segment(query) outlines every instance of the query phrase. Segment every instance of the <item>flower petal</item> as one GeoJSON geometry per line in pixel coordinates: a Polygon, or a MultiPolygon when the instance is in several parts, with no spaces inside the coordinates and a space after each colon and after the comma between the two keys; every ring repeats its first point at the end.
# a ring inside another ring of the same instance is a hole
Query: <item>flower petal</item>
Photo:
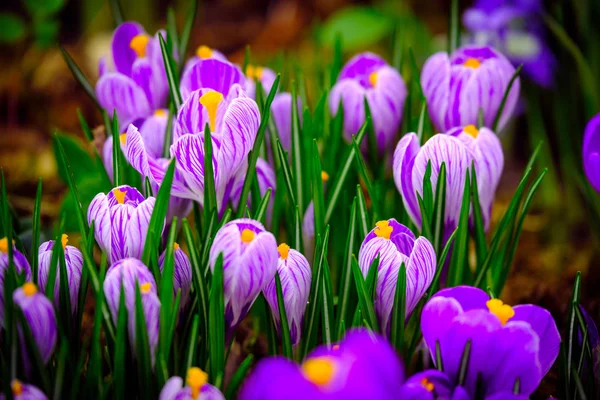
{"type": "Polygon", "coordinates": [[[98,81],[95,88],[97,97],[100,104],[107,112],[110,116],[116,109],[119,122],[122,127],[130,123],[139,118],[144,118],[153,112],[144,91],[134,80],[122,74],[110,72],[103,75],[98,81]]]}
{"type": "Polygon", "coordinates": [[[411,219],[417,226],[421,225],[420,209],[418,203],[412,177],[415,159],[420,150],[419,139],[415,133],[408,133],[399,141],[395,150],[393,158],[393,173],[396,186],[402,197],[404,205],[411,219]]]}
{"type": "Polygon", "coordinates": [[[423,66],[421,74],[421,85],[427,102],[429,114],[435,126],[441,131],[446,131],[445,116],[448,110],[451,74],[450,62],[447,53],[440,52],[430,56],[423,66]]]}
{"type": "MultiPolygon", "coordinates": [[[[150,220],[155,204],[155,197],[149,197],[135,208],[131,213],[129,221],[127,225],[126,245],[127,251],[127,256],[141,259],[145,244],[150,220]]],[[[161,231],[155,234],[162,234],[162,228],[161,231]]]]}
{"type": "Polygon", "coordinates": [[[349,143],[352,139],[352,136],[356,134],[365,121],[365,110],[364,106],[365,90],[357,81],[349,79],[344,79],[336,83],[333,87],[329,96],[329,106],[332,115],[336,115],[341,101],[343,107],[344,119],[344,137],[349,143]]]}
{"type": "Polygon", "coordinates": [[[412,311],[428,289],[433,279],[436,272],[437,261],[435,251],[429,240],[424,237],[419,237],[416,240],[406,268],[406,315],[409,316],[412,311]]]}
{"type": "Polygon", "coordinates": [[[246,78],[238,67],[226,61],[222,61],[214,59],[204,59],[189,68],[182,76],[180,85],[182,98],[186,99],[193,91],[206,88],[214,90],[221,93],[226,97],[235,83],[244,87],[246,83],[246,78]]]}
{"type": "Polygon", "coordinates": [[[117,71],[127,76],[130,76],[133,64],[137,57],[136,53],[130,46],[131,40],[137,35],[144,34],[145,32],[142,26],[135,22],[124,22],[115,29],[112,39],[112,55],[114,65],[117,71]]]}

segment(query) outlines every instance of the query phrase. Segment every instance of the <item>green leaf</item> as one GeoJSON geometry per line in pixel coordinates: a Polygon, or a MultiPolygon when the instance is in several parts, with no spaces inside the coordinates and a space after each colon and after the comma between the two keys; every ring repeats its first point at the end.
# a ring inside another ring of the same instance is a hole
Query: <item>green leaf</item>
{"type": "MultiPolygon", "coordinates": [[[[90,98],[96,105],[98,109],[103,110],[96,98],[95,94],[95,90],[83,73],[79,67],[66,50],[61,46],[59,46],[63,57],[67,65],[74,77],[90,98]]],[[[42,1],[46,0],[39,0],[42,1]]]]}
{"type": "Polygon", "coordinates": [[[396,286],[392,311],[390,334],[390,342],[399,354],[402,354],[404,339],[404,333],[406,306],[406,269],[405,264],[403,261],[398,271],[398,276],[396,286]]]}
{"type": "MultiPolygon", "coordinates": [[[[96,304],[95,308],[93,329],[92,331],[90,357],[87,366],[86,382],[85,386],[88,393],[93,390],[98,391],[102,384],[102,357],[100,345],[101,345],[101,332],[103,316],[102,310],[104,303],[104,291],[100,290],[95,297],[96,304]]],[[[118,328],[119,324],[117,324],[117,346],[123,346],[123,351],[119,352],[115,348],[115,358],[118,356],[125,357],[126,335],[121,339],[118,333],[118,328]]],[[[103,277],[106,270],[106,253],[102,253],[100,268],[100,276],[103,277]]],[[[117,371],[116,366],[124,367],[124,360],[119,363],[115,359],[115,366],[113,378],[114,379],[121,374],[117,371]]],[[[126,304],[121,298],[121,304],[126,304]]],[[[80,312],[84,312],[81,308],[80,312]]]]}
{"type": "Polygon", "coordinates": [[[331,345],[334,341],[334,315],[333,311],[334,307],[333,302],[333,293],[329,265],[325,256],[322,272],[322,285],[323,307],[321,311],[323,327],[322,340],[324,344],[331,345]]]}
{"type": "Polygon", "coordinates": [[[337,37],[343,38],[344,50],[351,51],[367,47],[376,43],[383,39],[391,33],[393,29],[393,20],[391,16],[378,11],[370,7],[360,7],[356,6],[343,8],[334,14],[326,21],[321,30],[320,34],[321,42],[330,45],[334,45],[337,37]]]}
{"type": "Polygon", "coordinates": [[[481,207],[479,199],[478,186],[475,167],[473,161],[471,168],[471,194],[473,214],[473,233],[476,251],[478,268],[480,263],[482,263],[487,254],[487,245],[485,235],[485,229],[483,220],[481,207]]]}
{"type": "Polygon", "coordinates": [[[56,283],[56,279],[60,258],[64,258],[63,250],[61,245],[60,236],[56,236],[53,243],[51,260],[50,269],[48,275],[48,280],[45,289],[44,293],[47,298],[53,303],[54,299],[54,288],[56,283]],[[49,278],[54,276],[54,279],[49,278]]]}
{"type": "Polygon", "coordinates": [[[312,169],[313,174],[312,178],[314,210],[314,230],[315,234],[322,234],[324,223],[324,200],[323,189],[322,174],[321,161],[316,140],[317,139],[313,139],[312,154],[313,154],[312,169]]]}
{"type": "MultiPolygon", "coordinates": [[[[64,151],[71,163],[72,168],[75,181],[78,184],[84,181],[89,181],[91,177],[95,177],[99,175],[99,169],[96,162],[84,148],[84,143],[79,139],[73,136],[60,133],[55,133],[56,140],[53,147],[53,151],[56,159],[59,160],[59,151],[56,145],[58,141],[62,146],[64,151]]],[[[63,181],[67,182],[67,172],[65,166],[58,163],[59,165],[58,169],[59,175],[63,181]]]]}
{"type": "Polygon", "coordinates": [[[41,219],[41,212],[42,190],[42,179],[39,177],[35,200],[33,213],[32,218],[32,246],[31,244],[32,270],[33,280],[37,285],[38,279],[38,250],[40,241],[41,219]]]}
{"type": "Polygon", "coordinates": [[[198,336],[199,322],[199,315],[193,315],[193,320],[192,325],[189,331],[189,340],[187,350],[184,354],[185,354],[185,362],[184,366],[183,371],[186,371],[193,366],[196,359],[196,350],[199,346],[198,347],[199,334],[198,336]]]}
{"type": "Polygon", "coordinates": [[[255,217],[255,219],[259,221],[264,224],[265,224],[266,215],[268,208],[270,199],[271,199],[272,188],[268,188],[266,192],[258,206],[256,210],[255,217]]]}
{"type": "MultiPolygon", "coordinates": [[[[178,44],[179,42],[178,34],[175,16],[175,12],[172,6],[167,7],[167,46],[168,54],[178,54],[179,50],[178,44]]],[[[185,56],[184,58],[179,58],[179,60],[185,60],[185,56]]],[[[179,69],[177,69],[177,70],[179,74],[179,69]]]]}
{"type": "Polygon", "coordinates": [[[160,283],[159,297],[161,305],[160,310],[160,334],[159,339],[160,343],[159,350],[163,359],[168,361],[172,342],[173,331],[171,330],[172,326],[172,314],[177,314],[179,310],[173,307],[173,297],[174,275],[175,266],[174,265],[174,252],[175,240],[177,232],[177,217],[174,217],[171,225],[166,247],[162,275],[160,283]]]}
{"type": "Polygon", "coordinates": [[[452,0],[450,10],[449,16],[448,49],[448,54],[453,53],[460,45],[460,13],[459,0],[452,0]]]}
{"type": "Polygon", "coordinates": [[[302,221],[298,207],[295,207],[294,217],[293,246],[293,248],[302,253],[303,251],[303,238],[302,221]]]}
{"type": "MultiPolygon", "coordinates": [[[[66,330],[67,336],[72,337],[73,329],[72,309],[70,295],[70,291],[64,250],[60,241],[57,246],[59,254],[60,280],[59,281],[59,300],[60,322],[66,330]]],[[[56,274],[52,275],[48,277],[56,277],[56,274]]],[[[47,286],[50,286],[50,278],[47,286]]],[[[52,298],[54,297],[52,293],[52,298]]]]}
{"type": "Polygon", "coordinates": [[[336,337],[338,341],[343,336],[344,330],[342,330],[342,321],[344,321],[350,307],[349,307],[352,273],[351,266],[353,252],[356,246],[357,204],[357,198],[355,197],[353,201],[350,216],[350,223],[347,236],[344,254],[344,260],[340,274],[338,294],[339,299],[336,323],[336,337]]]}
{"type": "Polygon", "coordinates": [[[379,204],[379,200],[378,195],[375,190],[373,182],[367,169],[367,167],[355,137],[354,136],[352,145],[353,145],[357,169],[360,175],[365,183],[366,188],[370,198],[376,221],[382,216],[381,210],[379,204]]]}
{"type": "Polygon", "coordinates": [[[205,221],[209,219],[211,213],[217,209],[217,204],[215,184],[215,178],[213,170],[213,150],[212,137],[208,123],[207,123],[204,130],[204,206],[203,204],[204,212],[204,217],[205,221]]]}
{"type": "Polygon", "coordinates": [[[115,186],[120,186],[125,183],[124,176],[124,166],[125,162],[124,157],[121,150],[120,133],[119,125],[118,120],[116,109],[113,110],[112,127],[112,152],[113,174],[113,178],[115,186]]]}
{"type": "Polygon", "coordinates": [[[113,369],[114,373],[113,377],[115,390],[115,396],[120,399],[125,399],[126,379],[126,375],[125,360],[126,356],[128,339],[127,334],[128,318],[123,284],[121,281],[117,323],[116,331],[117,333],[117,339],[115,343],[114,362],[113,369]]]}
{"type": "MultiPolygon", "coordinates": [[[[436,188],[434,209],[432,221],[433,221],[433,236],[434,240],[433,244],[436,252],[438,255],[442,249],[444,236],[444,228],[446,192],[446,187],[447,183],[446,178],[446,166],[445,162],[442,162],[438,175],[436,188]]],[[[475,187],[475,192],[477,191],[475,187]]]]}
{"type": "Polygon", "coordinates": [[[368,271],[365,281],[365,287],[370,298],[374,300],[375,299],[376,287],[378,277],[380,261],[379,253],[378,253],[371,264],[368,271]]]}
{"type": "Polygon", "coordinates": [[[277,302],[279,314],[280,322],[280,329],[282,344],[282,355],[288,359],[293,360],[293,353],[290,333],[287,315],[283,298],[282,288],[279,273],[276,273],[275,277],[276,287],[277,302]]]}
{"type": "Polygon", "coordinates": [[[245,378],[252,365],[254,358],[253,354],[249,354],[240,365],[233,375],[224,394],[226,399],[233,399],[238,389],[245,378]]]}
{"type": "Polygon", "coordinates": [[[13,43],[18,41],[24,37],[26,33],[26,27],[25,23],[18,15],[11,13],[0,13],[0,42],[5,43],[13,43]]]}
{"type": "Polygon", "coordinates": [[[109,0],[109,2],[113,18],[114,24],[116,26],[118,26],[122,24],[125,20],[122,9],[118,0],[109,0]]]}
{"type": "Polygon", "coordinates": [[[330,75],[330,88],[335,83],[343,65],[343,61],[342,38],[341,34],[338,32],[335,36],[333,46],[334,49],[333,60],[331,64],[330,75]]]}
{"type": "Polygon", "coordinates": [[[357,188],[357,196],[358,218],[358,225],[360,232],[360,237],[366,237],[366,236],[370,230],[371,222],[367,209],[366,202],[361,186],[358,183],[357,188]]]}
{"type": "Polygon", "coordinates": [[[210,373],[211,381],[217,388],[221,388],[223,383],[225,363],[224,357],[225,345],[225,327],[223,283],[223,255],[219,254],[214,268],[210,293],[209,312],[209,333],[208,338],[210,351],[209,355],[210,359],[210,373]]]}
{"type": "MultiPolygon", "coordinates": [[[[179,43],[179,60],[185,60],[190,37],[191,33],[197,13],[198,5],[199,2],[195,0],[190,0],[189,10],[187,14],[185,22],[182,30],[181,37],[179,43]]],[[[181,62],[181,67],[185,63],[181,62]]]]}
{"type": "Polygon", "coordinates": [[[458,377],[458,385],[463,386],[465,384],[470,357],[471,343],[471,339],[468,339],[463,350],[460,363],[460,367],[458,377]]]}
{"type": "Polygon", "coordinates": [[[441,273],[444,268],[446,259],[449,253],[453,243],[458,231],[457,227],[453,232],[448,239],[442,252],[438,260],[436,270],[434,277],[425,297],[427,299],[431,298],[431,297],[437,290],[438,284],[440,279],[441,273]]]}
{"type": "Polygon", "coordinates": [[[369,294],[366,285],[365,280],[359,266],[355,256],[353,254],[351,265],[355,283],[357,290],[360,308],[365,317],[370,329],[376,332],[379,330],[376,315],[374,309],[372,298],[369,294]]]}
{"type": "Polygon", "coordinates": [[[24,3],[28,10],[34,17],[47,16],[55,13],[59,11],[63,8],[65,4],[65,0],[24,0],[24,3]]]}
{"type": "Polygon", "coordinates": [[[465,282],[465,277],[466,273],[470,272],[468,266],[468,249],[469,219],[471,201],[470,198],[470,175],[468,170],[465,179],[461,209],[458,224],[458,229],[449,269],[448,287],[457,286],[464,283],[469,285],[469,281],[465,282]]]}
{"type": "Polygon", "coordinates": [[[501,118],[508,96],[515,81],[519,75],[522,69],[523,65],[524,64],[520,64],[515,71],[511,78],[505,91],[497,113],[494,120],[492,128],[493,132],[497,132],[499,122],[501,118]]]}
{"type": "Polygon", "coordinates": [[[168,82],[169,86],[171,100],[175,106],[176,110],[180,109],[182,102],[182,98],[180,93],[178,84],[179,80],[177,73],[177,71],[172,67],[176,64],[167,50],[167,45],[164,39],[162,33],[158,35],[164,64],[168,82]]]}
{"type": "Polygon", "coordinates": [[[286,186],[290,201],[295,208],[296,205],[296,198],[294,192],[294,178],[289,167],[287,154],[284,150],[279,140],[280,139],[276,139],[276,149],[278,156],[281,161],[281,170],[286,186]]]}
{"type": "Polygon", "coordinates": [[[291,113],[291,145],[292,165],[294,180],[294,190],[296,203],[302,215],[304,208],[303,175],[303,170],[302,166],[303,162],[303,158],[300,134],[300,125],[298,111],[298,107],[294,106],[297,102],[296,84],[292,80],[291,87],[292,102],[291,113]]]}

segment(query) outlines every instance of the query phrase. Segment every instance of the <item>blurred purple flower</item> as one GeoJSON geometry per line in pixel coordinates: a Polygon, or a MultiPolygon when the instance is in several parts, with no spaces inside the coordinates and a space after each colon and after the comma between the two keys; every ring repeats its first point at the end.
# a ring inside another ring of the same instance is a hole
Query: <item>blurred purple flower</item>
{"type": "Polygon", "coordinates": [[[356,55],[347,63],[341,71],[337,82],[332,89],[329,98],[329,105],[332,115],[336,115],[341,102],[343,107],[344,117],[344,136],[347,141],[351,141],[354,134],[356,134],[365,121],[365,111],[364,102],[366,97],[371,113],[379,153],[383,154],[390,149],[397,137],[397,133],[401,123],[405,100],[407,93],[406,86],[400,73],[375,54],[366,52],[356,55]]]}
{"type": "Polygon", "coordinates": [[[112,62],[115,71],[109,71],[104,59],[99,67],[100,77],[96,85],[96,95],[100,104],[110,116],[116,109],[121,129],[138,119],[149,117],[155,110],[163,108],[167,105],[168,84],[158,36],[165,32],[158,32],[154,37],[150,37],[144,30],[142,26],[135,22],[124,22],[115,29],[112,40],[112,62]]]}
{"type": "Polygon", "coordinates": [[[195,64],[203,60],[210,59],[218,59],[216,60],[227,62],[227,58],[224,54],[217,50],[209,47],[205,45],[201,45],[196,48],[195,54],[191,58],[186,61],[183,71],[182,76],[186,74],[195,64]]]}
{"type": "MultiPolygon", "coordinates": [[[[284,92],[276,95],[271,105],[271,114],[276,127],[279,139],[284,150],[289,151],[291,150],[292,120],[292,93],[284,92]]],[[[299,97],[297,100],[298,115],[301,124],[302,122],[302,105],[299,97]]],[[[270,138],[267,134],[266,139],[270,143],[270,138]]]]}
{"type": "Polygon", "coordinates": [[[389,333],[390,329],[389,325],[396,291],[396,287],[400,266],[404,263],[406,270],[406,318],[408,318],[415,307],[430,286],[436,271],[436,255],[433,247],[429,241],[424,237],[415,238],[414,234],[406,227],[393,219],[376,222],[376,227],[367,234],[360,248],[358,262],[365,279],[372,264],[377,256],[379,256],[379,263],[374,304],[379,320],[382,333],[389,333]]]}
{"type": "MultiPolygon", "coordinates": [[[[73,246],[67,245],[68,241],[68,236],[63,234],[61,240],[64,252],[71,307],[73,314],[77,310],[80,285],[83,263],[83,257],[81,251],[73,246]]],[[[55,241],[51,240],[44,243],[39,247],[38,256],[39,261],[38,280],[41,290],[45,292],[46,286],[49,280],[54,242],[55,241]]],[[[56,269],[56,274],[54,290],[54,304],[57,309],[59,306],[60,271],[60,259],[56,269]]]]}
{"type": "Polygon", "coordinates": [[[127,257],[141,258],[145,243],[150,219],[156,199],[152,197],[145,198],[137,189],[126,185],[113,188],[107,195],[100,193],[94,197],[88,209],[88,224],[94,221],[94,232],[96,240],[101,249],[106,251],[110,264],[127,257]]]}
{"type": "MultiPolygon", "coordinates": [[[[11,382],[11,386],[12,398],[15,400],[47,400],[46,395],[39,389],[33,385],[29,384],[25,384],[17,379],[13,379],[11,382]]],[[[5,400],[6,398],[4,394],[0,393],[0,400],[5,400]]]]}
{"type": "Polygon", "coordinates": [[[192,367],[188,369],[186,376],[186,386],[183,386],[183,381],[181,377],[177,376],[171,377],[165,384],[159,396],[159,400],[186,400],[190,399],[205,400],[225,400],[223,394],[214,386],[208,383],[208,375],[198,367],[192,367]]]}
{"type": "MultiPolygon", "coordinates": [[[[8,244],[8,239],[5,237],[0,240],[0,328],[4,327],[4,291],[5,275],[9,265],[8,244]]],[[[13,241],[13,264],[18,275],[24,274],[25,281],[32,281],[32,276],[31,269],[26,257],[21,252],[17,250],[13,241]]]]}
{"type": "Polygon", "coordinates": [[[245,316],[258,295],[266,286],[276,273],[278,256],[276,239],[270,232],[266,231],[260,222],[250,219],[238,219],[229,222],[219,229],[213,241],[209,255],[211,271],[214,270],[217,258],[222,252],[223,258],[224,297],[226,327],[231,331],[245,316]]]}
{"type": "MultiPolygon", "coordinates": [[[[421,83],[428,107],[429,114],[436,127],[443,132],[458,126],[465,126],[471,124],[477,124],[480,110],[483,112],[484,126],[492,126],[506,90],[515,70],[511,63],[499,52],[490,47],[484,46],[463,46],[450,55],[444,52],[440,52],[433,55],[424,64],[421,75],[421,83]]],[[[507,98],[498,126],[498,131],[502,130],[512,115],[519,97],[520,85],[520,80],[516,79],[507,98]]]]}
{"type": "Polygon", "coordinates": [[[600,192],[600,112],[589,121],[585,129],[583,141],[583,167],[588,180],[592,186],[596,191],[600,192]]]}
{"type": "MultiPolygon", "coordinates": [[[[174,296],[176,296],[179,289],[181,290],[180,309],[183,309],[187,304],[192,283],[192,269],[190,261],[188,257],[178,244],[174,242],[174,249],[173,253],[174,259],[174,277],[173,286],[174,296]]],[[[163,272],[165,256],[166,256],[166,251],[161,254],[159,258],[159,266],[161,273],[163,272]]]]}
{"type": "Polygon", "coordinates": [[[256,83],[260,82],[264,91],[267,95],[269,93],[276,78],[277,74],[271,69],[266,67],[255,65],[248,65],[245,72],[246,78],[247,78],[245,88],[246,91],[250,97],[256,99],[256,83]]]}
{"type": "Polygon", "coordinates": [[[281,399],[294,400],[363,399],[367,398],[387,400],[398,399],[404,377],[403,367],[393,347],[382,337],[366,330],[350,330],[338,344],[330,347],[323,345],[314,350],[304,361],[300,367],[292,361],[279,357],[271,357],[261,360],[247,379],[240,393],[239,400],[276,400],[281,399]]]}
{"type": "Polygon", "coordinates": [[[470,341],[470,355],[464,387],[473,397],[477,387],[483,388],[485,397],[504,392],[512,392],[518,378],[521,395],[530,395],[535,390],[558,356],[560,344],[560,336],[555,323],[548,311],[536,305],[520,305],[512,307],[497,299],[492,299],[482,290],[467,285],[441,290],[423,308],[421,319],[421,327],[424,338],[435,364],[436,342],[439,345],[444,371],[452,385],[456,385],[463,352],[468,341],[470,341]]]}
{"type": "MultiPolygon", "coordinates": [[[[302,324],[304,315],[308,300],[311,285],[312,275],[311,268],[307,259],[298,251],[290,248],[287,244],[283,243],[278,246],[279,257],[277,265],[277,271],[280,277],[284,304],[289,326],[292,344],[294,345],[299,342],[302,329],[302,324]]],[[[271,309],[278,331],[280,326],[280,321],[276,287],[276,279],[273,277],[263,291],[265,297],[271,309]]]]}

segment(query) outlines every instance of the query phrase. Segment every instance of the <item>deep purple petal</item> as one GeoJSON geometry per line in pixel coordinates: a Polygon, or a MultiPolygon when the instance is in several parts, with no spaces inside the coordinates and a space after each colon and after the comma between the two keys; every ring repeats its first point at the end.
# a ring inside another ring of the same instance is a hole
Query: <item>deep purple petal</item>
{"type": "Polygon", "coordinates": [[[142,26],[135,22],[124,22],[115,29],[112,40],[112,52],[113,62],[117,71],[127,76],[130,76],[133,64],[137,57],[136,53],[130,46],[131,40],[137,35],[144,34],[145,32],[142,26]]]}
{"type": "Polygon", "coordinates": [[[596,114],[588,123],[585,129],[583,143],[583,165],[585,173],[590,183],[596,191],[600,192],[600,114],[596,114]]]}
{"type": "Polygon", "coordinates": [[[487,309],[486,303],[490,298],[486,292],[477,288],[469,286],[459,286],[455,287],[443,289],[437,292],[433,297],[442,297],[455,299],[460,304],[462,309],[466,311],[477,309],[487,309]]]}

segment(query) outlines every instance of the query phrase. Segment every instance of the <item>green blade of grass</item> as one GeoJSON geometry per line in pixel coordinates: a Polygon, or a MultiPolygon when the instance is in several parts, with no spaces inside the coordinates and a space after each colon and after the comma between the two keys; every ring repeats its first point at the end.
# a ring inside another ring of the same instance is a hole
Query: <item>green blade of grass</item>
{"type": "Polygon", "coordinates": [[[255,219],[259,221],[264,224],[265,224],[266,216],[269,204],[271,198],[272,188],[268,188],[266,192],[258,206],[256,210],[255,217],[255,219]]]}
{"type": "Polygon", "coordinates": [[[497,113],[494,119],[492,130],[497,133],[498,126],[508,97],[513,85],[515,81],[518,77],[522,69],[523,65],[524,64],[520,64],[515,71],[509,82],[507,87],[505,91],[497,113]]]}
{"type": "Polygon", "coordinates": [[[66,63],[73,76],[84,90],[88,96],[100,110],[102,109],[96,97],[94,89],[79,67],[63,46],[58,46],[66,63]]]}
{"type": "Polygon", "coordinates": [[[293,207],[297,205],[296,198],[294,192],[294,178],[288,164],[287,159],[288,159],[287,154],[284,150],[279,140],[280,139],[276,139],[276,144],[275,144],[278,156],[281,161],[281,169],[286,186],[290,201],[293,207]]]}
{"type": "Polygon", "coordinates": [[[161,305],[160,310],[160,334],[159,338],[160,342],[159,350],[164,360],[168,360],[172,343],[171,338],[173,334],[171,329],[172,325],[172,314],[177,314],[178,310],[173,308],[173,297],[174,275],[175,266],[174,265],[174,249],[175,239],[177,232],[177,217],[173,217],[166,246],[162,276],[160,284],[159,296],[161,305]]]}
{"type": "Polygon", "coordinates": [[[171,99],[177,110],[179,110],[183,101],[182,100],[178,84],[179,80],[177,76],[176,77],[176,72],[173,68],[174,62],[172,59],[172,55],[169,54],[165,40],[161,34],[158,35],[164,64],[168,82],[169,86],[170,95],[171,99]]]}
{"type": "Polygon", "coordinates": [[[123,167],[124,163],[124,160],[120,146],[120,141],[119,126],[117,114],[116,110],[117,109],[113,110],[112,127],[112,152],[113,174],[113,180],[115,186],[120,186],[125,184],[123,173],[124,171],[123,167]]]}
{"type": "Polygon", "coordinates": [[[125,20],[122,9],[118,0],[109,0],[109,2],[113,18],[114,24],[116,26],[118,26],[122,24],[125,20]]]}
{"type": "Polygon", "coordinates": [[[350,216],[350,223],[347,236],[344,254],[344,260],[340,274],[338,294],[339,299],[336,323],[336,339],[340,340],[344,332],[341,325],[344,320],[349,309],[350,294],[351,286],[352,272],[351,267],[352,255],[356,246],[357,204],[357,198],[355,197],[353,201],[350,216]]]}
{"type": "MultiPolygon", "coordinates": [[[[190,37],[191,33],[197,13],[198,5],[199,2],[195,0],[189,0],[189,10],[187,14],[185,22],[181,33],[181,37],[179,43],[179,60],[185,60],[190,37]]],[[[181,66],[185,65],[182,61],[181,66]]]]}
{"type": "Polygon", "coordinates": [[[193,366],[196,359],[196,350],[199,346],[198,345],[199,334],[198,336],[199,322],[199,315],[195,314],[193,318],[192,325],[189,331],[189,340],[186,353],[185,351],[185,361],[183,371],[186,371],[193,366]]]}
{"type": "Polygon", "coordinates": [[[452,53],[459,47],[460,43],[460,29],[459,0],[452,0],[450,10],[449,16],[448,49],[448,53],[452,53]]]}
{"type": "Polygon", "coordinates": [[[487,254],[487,245],[485,235],[485,230],[479,198],[477,177],[475,167],[473,162],[471,169],[471,194],[473,214],[473,233],[477,258],[477,267],[482,263],[487,254]]]}
{"type": "Polygon", "coordinates": [[[128,340],[127,335],[127,322],[128,318],[125,300],[124,287],[123,282],[121,281],[119,302],[116,331],[117,337],[115,344],[113,374],[114,394],[117,399],[125,399],[126,381],[126,369],[125,362],[127,351],[127,344],[128,340]]]}
{"type": "Polygon", "coordinates": [[[321,161],[316,140],[317,139],[313,139],[312,150],[313,157],[312,164],[312,172],[313,174],[312,179],[313,193],[314,215],[314,230],[315,234],[322,234],[324,225],[324,202],[321,161]]]}
{"type": "Polygon", "coordinates": [[[368,213],[366,203],[362,189],[359,183],[357,186],[357,197],[358,219],[358,224],[360,236],[364,238],[368,234],[369,230],[369,226],[371,226],[371,220],[368,213]]]}
{"type": "Polygon", "coordinates": [[[406,269],[404,261],[399,268],[397,280],[391,321],[390,336],[390,342],[399,354],[402,354],[403,350],[404,336],[404,331],[406,307],[406,269]]]}
{"type": "Polygon", "coordinates": [[[276,273],[275,277],[276,285],[276,291],[280,322],[280,330],[282,345],[282,355],[288,359],[293,360],[293,355],[291,339],[287,315],[283,298],[282,288],[279,273],[276,273]]]}
{"type": "Polygon", "coordinates": [[[215,184],[215,179],[213,169],[213,152],[212,137],[208,123],[207,123],[204,130],[204,207],[204,217],[206,222],[212,212],[217,209],[217,204],[215,184]]]}
{"type": "Polygon", "coordinates": [[[333,311],[334,307],[333,302],[333,296],[332,285],[329,267],[326,256],[324,259],[324,264],[322,272],[322,287],[323,305],[321,314],[322,316],[322,340],[324,344],[331,345],[334,341],[334,316],[333,311]]]}
{"type": "Polygon", "coordinates": [[[210,294],[209,311],[209,333],[208,338],[210,351],[209,355],[210,361],[210,374],[211,380],[216,387],[221,388],[223,383],[225,363],[224,357],[225,347],[225,327],[223,283],[223,255],[219,253],[215,266],[213,274],[210,294]]]}
{"type": "Polygon", "coordinates": [[[233,399],[236,393],[251,367],[254,359],[254,355],[249,354],[242,362],[238,368],[233,375],[226,389],[224,394],[226,399],[233,399]]]}
{"type": "Polygon", "coordinates": [[[471,282],[465,282],[465,277],[466,273],[470,272],[468,266],[468,246],[469,224],[470,204],[471,206],[470,193],[471,191],[470,174],[467,170],[464,187],[461,209],[458,224],[458,229],[449,269],[448,276],[448,287],[457,286],[464,283],[468,284],[471,282]]]}
{"type": "Polygon", "coordinates": [[[291,143],[292,165],[295,186],[294,191],[298,207],[301,212],[301,216],[304,209],[303,170],[302,166],[303,162],[303,158],[300,133],[300,125],[298,111],[298,107],[294,106],[297,104],[297,91],[295,82],[292,80],[291,87],[292,101],[291,114],[291,143]]]}
{"type": "Polygon", "coordinates": [[[368,324],[370,329],[374,331],[379,331],[376,315],[374,309],[372,298],[369,294],[366,285],[365,280],[359,266],[355,256],[353,254],[351,265],[355,284],[357,290],[360,308],[364,317],[368,324]]]}
{"type": "Polygon", "coordinates": [[[373,182],[367,169],[367,166],[365,162],[355,137],[354,136],[352,145],[353,145],[357,169],[365,184],[368,193],[371,199],[372,209],[373,207],[374,215],[376,220],[382,216],[379,204],[379,199],[374,187],[373,182]]]}
{"type": "Polygon", "coordinates": [[[446,178],[446,165],[444,161],[440,167],[437,181],[433,217],[433,236],[434,242],[433,242],[436,254],[439,254],[442,249],[444,236],[445,202],[446,202],[446,187],[447,183],[446,178]]]}
{"type": "Polygon", "coordinates": [[[39,177],[35,200],[33,213],[32,220],[32,239],[31,252],[32,264],[31,263],[32,270],[33,280],[37,285],[38,279],[38,250],[40,242],[41,218],[42,185],[42,179],[39,177]]]}

